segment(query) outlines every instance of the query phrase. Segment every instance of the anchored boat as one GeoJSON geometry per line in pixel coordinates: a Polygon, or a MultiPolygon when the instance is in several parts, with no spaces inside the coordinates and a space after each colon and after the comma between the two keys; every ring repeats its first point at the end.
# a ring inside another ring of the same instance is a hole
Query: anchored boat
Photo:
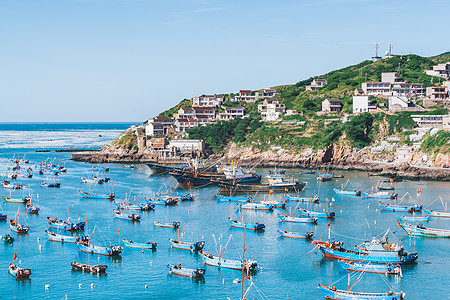
{"type": "Polygon", "coordinates": [[[335,212],[327,212],[329,211],[323,212],[319,212],[311,211],[306,209],[300,208],[296,208],[300,211],[300,215],[303,216],[313,218],[334,218],[335,216],[335,212]]]}
{"type": "Polygon", "coordinates": [[[140,243],[134,242],[130,240],[122,239],[123,242],[126,247],[136,248],[145,249],[152,249],[152,250],[156,249],[157,245],[157,243],[148,242],[144,243],[140,243]]]}
{"type": "Polygon", "coordinates": [[[231,202],[229,201],[240,202],[247,202],[251,200],[253,198],[249,196],[226,196],[218,194],[216,194],[217,199],[220,201],[224,201],[231,202]]]}
{"type": "Polygon", "coordinates": [[[141,217],[139,214],[125,214],[121,211],[116,209],[113,209],[113,211],[115,214],[115,218],[121,219],[134,222],[139,221],[140,221],[141,217]]]}
{"type": "Polygon", "coordinates": [[[83,236],[79,235],[75,236],[69,236],[63,235],[53,232],[47,231],[49,230],[44,230],[50,241],[65,243],[69,243],[76,244],[76,240],[80,238],[88,239],[88,237],[83,236]]]}
{"type": "Polygon", "coordinates": [[[198,269],[193,269],[185,268],[181,267],[181,264],[175,265],[168,265],[170,275],[171,274],[173,274],[186,277],[192,278],[196,278],[203,277],[206,271],[205,269],[197,268],[198,269]]]}
{"type": "Polygon", "coordinates": [[[89,272],[95,274],[101,273],[105,273],[107,266],[105,265],[90,265],[84,264],[77,262],[72,262],[71,265],[73,270],[85,272],[89,272]]]}
{"type": "MultiPolygon", "coordinates": [[[[202,250],[198,252],[200,253],[205,264],[212,266],[221,268],[225,268],[237,270],[242,270],[244,266],[243,260],[239,261],[235,260],[224,259],[220,256],[215,256],[212,254],[207,253],[202,250]]],[[[257,266],[257,262],[252,260],[246,260],[245,265],[247,268],[247,264],[250,270],[256,270],[257,266]]]]}
{"type": "Polygon", "coordinates": [[[410,213],[423,210],[421,205],[408,206],[404,206],[389,204],[379,201],[379,205],[381,209],[381,210],[385,211],[398,212],[410,212],[410,213]]]}
{"type": "Polygon", "coordinates": [[[361,263],[353,262],[349,261],[339,260],[340,263],[343,268],[349,271],[356,272],[372,273],[388,275],[393,275],[400,274],[401,272],[401,267],[391,264],[383,264],[361,263]]]}
{"type": "Polygon", "coordinates": [[[384,293],[371,293],[355,292],[347,290],[338,290],[333,286],[329,287],[319,284],[318,283],[318,288],[322,294],[327,299],[351,300],[388,300],[386,299],[393,300],[400,300],[404,299],[404,293],[400,292],[395,293],[391,291],[384,293]]]}
{"type": "Polygon", "coordinates": [[[72,223],[67,221],[58,220],[58,218],[55,218],[47,217],[48,222],[48,226],[55,229],[69,231],[80,231],[84,230],[85,224],[85,222],[72,223]]]}
{"type": "Polygon", "coordinates": [[[80,190],[78,192],[81,197],[87,199],[102,199],[113,200],[115,197],[115,193],[105,194],[100,194],[88,192],[84,192],[80,190]]]}
{"type": "Polygon", "coordinates": [[[450,218],[450,212],[439,212],[431,210],[425,209],[423,209],[424,213],[432,217],[441,217],[450,218]]]}
{"type": "Polygon", "coordinates": [[[278,231],[282,237],[298,239],[312,239],[313,235],[313,232],[300,233],[296,232],[291,232],[280,230],[278,230],[278,231]]]}
{"type": "Polygon", "coordinates": [[[25,279],[29,278],[31,274],[31,269],[21,268],[16,265],[12,263],[10,263],[9,266],[9,273],[13,276],[20,279],[25,279]]]}
{"type": "Polygon", "coordinates": [[[270,204],[259,203],[255,202],[252,202],[248,203],[243,203],[239,204],[240,209],[263,211],[264,210],[268,210],[272,211],[274,207],[270,204]]]}
{"type": "Polygon", "coordinates": [[[370,198],[387,199],[393,199],[397,198],[398,194],[390,192],[383,191],[380,191],[371,193],[367,192],[361,192],[363,198],[370,198]]]}
{"type": "Polygon", "coordinates": [[[156,225],[156,227],[171,228],[176,229],[180,227],[180,222],[164,223],[156,221],[153,221],[155,227],[156,225]]]}
{"type": "Polygon", "coordinates": [[[399,223],[399,226],[402,228],[410,235],[429,237],[435,237],[450,238],[450,230],[443,229],[429,228],[424,227],[422,224],[417,224],[413,225],[411,224],[403,224],[399,223]]]}
{"type": "Polygon", "coordinates": [[[114,246],[106,247],[98,246],[91,244],[90,239],[86,239],[82,237],[76,240],[76,244],[77,244],[80,251],[93,254],[109,256],[113,256],[120,255],[120,254],[123,250],[124,249],[120,246],[114,246]]]}
{"type": "Polygon", "coordinates": [[[305,197],[293,196],[286,194],[284,194],[284,196],[288,201],[299,202],[317,203],[319,202],[319,198],[318,196],[310,197],[305,197]]]}
{"type": "Polygon", "coordinates": [[[306,217],[302,218],[298,217],[294,217],[280,214],[278,212],[278,217],[279,217],[281,221],[285,222],[302,223],[310,223],[312,224],[317,223],[318,219],[317,217],[306,217]]]}
{"type": "Polygon", "coordinates": [[[248,229],[257,231],[258,230],[264,230],[265,226],[264,224],[260,223],[246,223],[240,222],[231,218],[232,217],[228,217],[231,227],[239,228],[244,229],[248,229]]]}
{"type": "Polygon", "coordinates": [[[171,247],[178,249],[192,251],[199,251],[203,249],[205,243],[204,242],[204,241],[195,242],[195,243],[190,242],[186,242],[178,240],[170,239],[171,247]]]}

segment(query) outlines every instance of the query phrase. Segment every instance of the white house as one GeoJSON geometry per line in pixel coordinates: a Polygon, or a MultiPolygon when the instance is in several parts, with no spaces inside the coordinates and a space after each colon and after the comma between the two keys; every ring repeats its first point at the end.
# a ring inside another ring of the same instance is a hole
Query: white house
{"type": "Polygon", "coordinates": [[[244,108],[242,107],[224,107],[225,111],[224,113],[220,113],[218,116],[218,119],[221,120],[229,120],[237,118],[243,118],[244,116],[244,108]]]}
{"type": "Polygon", "coordinates": [[[157,116],[157,117],[149,119],[147,124],[145,127],[145,134],[148,136],[155,136],[166,135],[168,130],[173,127],[174,123],[174,119],[162,116],[157,116]]]}
{"type": "Polygon", "coordinates": [[[430,128],[432,127],[442,129],[446,129],[446,130],[450,129],[450,115],[411,115],[412,119],[422,128],[430,128]]]}
{"type": "Polygon", "coordinates": [[[176,130],[179,132],[184,132],[189,129],[192,128],[199,127],[198,122],[196,119],[190,118],[184,119],[180,118],[175,120],[175,125],[177,128],[176,130]]]}
{"type": "Polygon", "coordinates": [[[210,95],[206,95],[204,96],[196,97],[192,98],[193,104],[193,106],[208,106],[212,107],[219,106],[224,102],[224,96],[210,95]]]}
{"type": "Polygon", "coordinates": [[[362,91],[363,89],[365,95],[391,95],[391,84],[388,82],[366,82],[362,83],[362,91]]]}
{"type": "Polygon", "coordinates": [[[325,112],[338,112],[338,114],[341,110],[341,104],[339,99],[335,98],[329,98],[322,101],[322,111],[325,112]]]}
{"type": "Polygon", "coordinates": [[[415,107],[416,105],[408,100],[408,98],[404,96],[390,96],[389,99],[389,110],[399,109],[411,107],[415,107]]]}
{"type": "Polygon", "coordinates": [[[405,145],[404,146],[397,148],[397,161],[401,163],[402,162],[409,162],[414,151],[414,147],[405,145]]]}
{"type": "Polygon", "coordinates": [[[256,100],[256,95],[250,90],[240,90],[238,96],[235,96],[234,101],[238,101],[253,102],[256,100]]]}
{"type": "Polygon", "coordinates": [[[314,78],[310,85],[306,86],[306,90],[309,91],[315,91],[323,87],[327,84],[327,80],[323,79],[314,78]]]}
{"type": "Polygon", "coordinates": [[[168,147],[171,148],[176,148],[180,150],[181,151],[203,151],[205,148],[205,144],[203,140],[198,140],[176,139],[172,139],[174,140],[170,140],[168,147]]]}
{"type": "Polygon", "coordinates": [[[366,95],[361,95],[363,96],[353,96],[353,113],[355,114],[360,113],[373,111],[377,109],[377,107],[375,103],[371,101],[370,100],[370,96],[366,95]]]}
{"type": "Polygon", "coordinates": [[[440,77],[445,79],[449,79],[450,77],[450,62],[445,62],[447,63],[442,63],[435,66],[434,65],[432,70],[427,70],[425,71],[427,75],[440,77]]]}
{"type": "Polygon", "coordinates": [[[275,99],[265,99],[262,104],[258,104],[258,111],[261,112],[261,116],[264,122],[265,121],[275,121],[279,119],[281,115],[285,113],[286,109],[284,104],[275,99]]]}

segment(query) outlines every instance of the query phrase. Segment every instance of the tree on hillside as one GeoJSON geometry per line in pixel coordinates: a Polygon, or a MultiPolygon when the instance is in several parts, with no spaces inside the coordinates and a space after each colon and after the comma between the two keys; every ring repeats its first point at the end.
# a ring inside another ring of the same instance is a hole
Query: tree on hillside
{"type": "Polygon", "coordinates": [[[350,122],[346,123],[345,130],[348,137],[353,141],[356,146],[363,147],[369,145],[371,141],[369,135],[372,128],[373,121],[374,119],[372,115],[368,113],[359,114],[352,118],[350,122]]]}

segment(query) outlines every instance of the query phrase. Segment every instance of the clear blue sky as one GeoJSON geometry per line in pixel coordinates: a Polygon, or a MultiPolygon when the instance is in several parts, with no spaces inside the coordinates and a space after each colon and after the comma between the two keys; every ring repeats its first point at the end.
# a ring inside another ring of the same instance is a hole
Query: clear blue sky
{"type": "Polygon", "coordinates": [[[374,55],[374,43],[378,41],[382,54],[390,41],[393,45],[393,52],[401,54],[414,53],[425,56],[437,55],[450,49],[447,14],[450,10],[450,0],[415,1],[374,1],[352,0],[271,1],[141,0],[0,0],[0,122],[29,121],[143,121],[176,104],[181,100],[203,94],[226,93],[292,83],[367,59],[374,55]]]}

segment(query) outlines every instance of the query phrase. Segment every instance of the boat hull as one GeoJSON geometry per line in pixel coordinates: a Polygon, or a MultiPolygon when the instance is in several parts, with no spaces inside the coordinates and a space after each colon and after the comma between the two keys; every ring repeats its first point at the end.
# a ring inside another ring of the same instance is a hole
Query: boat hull
{"type": "Polygon", "coordinates": [[[338,290],[333,287],[327,287],[319,284],[318,287],[319,290],[326,299],[349,300],[400,300],[404,299],[402,292],[398,293],[367,293],[351,292],[353,291],[348,292],[344,290],[338,290]]]}
{"type": "Polygon", "coordinates": [[[157,243],[149,243],[151,242],[145,243],[138,243],[130,241],[123,239],[122,241],[126,247],[134,248],[147,249],[156,249],[157,243]]]}

